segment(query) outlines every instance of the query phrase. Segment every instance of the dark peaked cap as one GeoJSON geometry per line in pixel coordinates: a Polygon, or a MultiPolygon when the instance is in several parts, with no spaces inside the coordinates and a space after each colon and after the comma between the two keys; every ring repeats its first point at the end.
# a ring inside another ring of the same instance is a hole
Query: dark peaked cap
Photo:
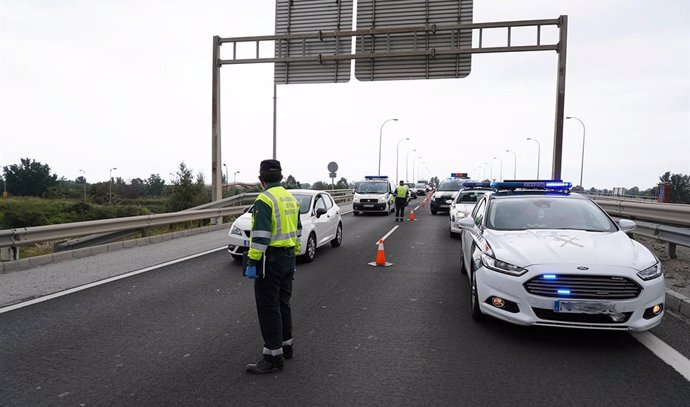
{"type": "Polygon", "coordinates": [[[279,161],[271,159],[267,159],[269,160],[263,160],[260,165],[260,171],[261,173],[266,172],[271,172],[276,171],[280,172],[282,169],[279,161]]]}

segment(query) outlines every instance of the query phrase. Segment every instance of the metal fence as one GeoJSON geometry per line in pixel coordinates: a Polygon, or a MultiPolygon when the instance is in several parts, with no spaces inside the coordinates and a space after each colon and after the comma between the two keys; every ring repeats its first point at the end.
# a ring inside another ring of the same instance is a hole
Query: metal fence
{"type": "MultiPolygon", "coordinates": [[[[69,239],[82,236],[137,231],[194,221],[221,219],[231,216],[241,215],[258,194],[239,194],[238,195],[179,212],[63,224],[0,230],[0,248],[6,249],[40,242],[69,239]]],[[[638,225],[634,233],[663,241],[669,243],[669,254],[674,258],[676,245],[690,247],[690,205],[640,202],[621,199],[603,199],[592,197],[594,201],[612,216],[616,218],[625,218],[635,220],[638,225]]],[[[352,190],[327,190],[338,204],[350,203],[352,199],[352,190]]]]}
{"type": "Polygon", "coordinates": [[[634,220],[637,226],[633,233],[663,241],[668,243],[668,251],[671,258],[676,258],[676,245],[690,247],[690,205],[647,202],[625,199],[615,199],[592,196],[591,198],[611,216],[617,218],[624,218],[634,220]]]}
{"type": "MultiPolygon", "coordinates": [[[[91,239],[81,239],[85,244],[80,245],[74,244],[65,246],[62,250],[100,244],[117,239],[122,239],[130,235],[157,227],[179,224],[187,222],[208,220],[213,221],[227,217],[234,217],[241,215],[258,194],[252,193],[238,195],[179,212],[147,215],[52,225],[0,230],[0,249],[6,250],[6,256],[11,260],[19,259],[19,253],[16,248],[20,246],[49,241],[71,239],[83,236],[91,236],[91,239]]],[[[337,203],[350,202],[352,198],[352,190],[327,190],[337,203]]]]}

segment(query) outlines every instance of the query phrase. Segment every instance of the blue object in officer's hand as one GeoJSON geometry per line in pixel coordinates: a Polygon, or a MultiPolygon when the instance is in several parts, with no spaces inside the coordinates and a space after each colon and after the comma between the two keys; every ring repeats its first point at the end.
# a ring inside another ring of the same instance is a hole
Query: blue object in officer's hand
{"type": "Polygon", "coordinates": [[[245,272],[245,276],[248,278],[253,280],[257,278],[257,269],[255,265],[247,265],[245,272]]]}

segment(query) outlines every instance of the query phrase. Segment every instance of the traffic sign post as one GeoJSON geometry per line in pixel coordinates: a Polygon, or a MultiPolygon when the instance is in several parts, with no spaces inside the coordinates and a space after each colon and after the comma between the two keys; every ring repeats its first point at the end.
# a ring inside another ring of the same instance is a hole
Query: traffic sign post
{"type": "Polygon", "coordinates": [[[331,177],[332,181],[332,187],[333,191],[335,189],[334,180],[337,175],[336,174],[337,169],[338,171],[338,166],[336,162],[330,162],[327,167],[329,171],[329,176],[331,177]]]}
{"type": "Polygon", "coordinates": [[[357,30],[348,30],[353,21],[353,0],[342,0],[335,2],[327,0],[276,0],[276,35],[228,38],[214,37],[213,46],[212,111],[212,164],[213,200],[220,199],[219,189],[220,177],[220,66],[259,63],[275,63],[274,83],[340,83],[349,81],[350,61],[354,61],[355,76],[361,81],[416,79],[459,78],[467,76],[470,72],[471,54],[537,51],[556,51],[558,59],[552,179],[561,179],[568,17],[564,15],[556,19],[548,19],[479,23],[472,23],[473,0],[409,0],[384,7],[373,0],[358,0],[357,30]],[[535,38],[529,45],[514,45],[511,41],[512,28],[534,28],[535,38]],[[494,31],[505,28],[506,40],[504,45],[486,47],[483,42],[484,29],[494,31]],[[559,29],[558,43],[542,44],[542,31],[552,25],[559,29]],[[250,43],[256,46],[255,57],[237,58],[238,45],[250,43]],[[221,59],[220,48],[223,44],[231,44],[233,52],[231,59],[221,59]],[[262,48],[275,50],[270,57],[261,55],[262,42],[273,44],[262,48]],[[356,45],[354,54],[350,43],[354,36],[356,45]],[[478,35],[475,47],[474,34],[478,35]]]}

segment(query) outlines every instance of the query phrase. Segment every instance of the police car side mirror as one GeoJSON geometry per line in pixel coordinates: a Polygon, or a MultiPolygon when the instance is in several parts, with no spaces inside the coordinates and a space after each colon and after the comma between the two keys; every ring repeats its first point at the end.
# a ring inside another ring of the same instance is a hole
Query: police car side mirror
{"type": "Polygon", "coordinates": [[[631,232],[636,229],[636,225],[634,221],[626,219],[620,219],[618,223],[620,228],[623,232],[627,233],[631,232]]]}
{"type": "Polygon", "coordinates": [[[470,229],[474,227],[475,226],[474,219],[470,217],[465,217],[456,221],[456,224],[462,228],[466,228],[470,229]]]}
{"type": "Polygon", "coordinates": [[[318,208],[316,211],[316,217],[319,218],[323,215],[327,213],[327,210],[323,208],[318,208]]]}

